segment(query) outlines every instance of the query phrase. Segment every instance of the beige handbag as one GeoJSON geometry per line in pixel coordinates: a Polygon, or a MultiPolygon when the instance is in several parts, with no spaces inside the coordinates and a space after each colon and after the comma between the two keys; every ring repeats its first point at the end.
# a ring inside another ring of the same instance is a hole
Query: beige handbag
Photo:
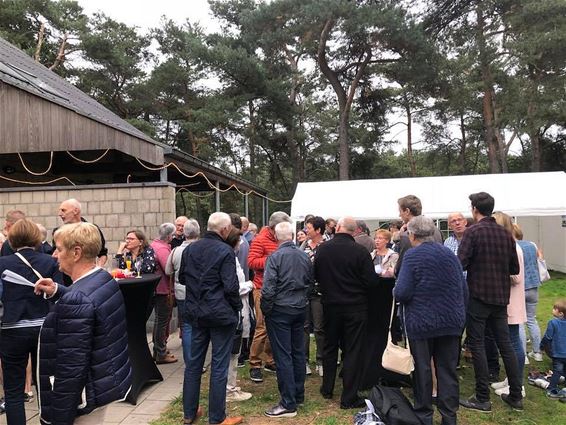
{"type": "MultiPolygon", "coordinates": [[[[410,375],[414,368],[414,362],[410,350],[409,341],[406,337],[406,348],[401,346],[396,345],[392,343],[391,329],[395,305],[395,299],[393,299],[389,330],[388,331],[388,341],[382,357],[382,365],[385,369],[404,375],[410,375]]],[[[405,334],[406,336],[406,329],[405,334]]]]}

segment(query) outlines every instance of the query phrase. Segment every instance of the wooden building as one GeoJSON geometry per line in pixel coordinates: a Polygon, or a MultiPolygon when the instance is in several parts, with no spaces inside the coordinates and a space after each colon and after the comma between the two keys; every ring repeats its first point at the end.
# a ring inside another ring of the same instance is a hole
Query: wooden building
{"type": "Polygon", "coordinates": [[[247,215],[249,197],[255,196],[263,202],[262,223],[267,213],[265,190],[237,176],[164,144],[155,141],[104,107],[93,99],[4,40],[0,38],[0,214],[4,215],[10,209],[21,209],[31,218],[51,229],[61,224],[56,214],[60,202],[71,197],[77,198],[83,205],[83,215],[103,228],[111,253],[115,250],[127,231],[132,228],[142,228],[152,238],[159,223],[174,220],[177,212],[175,198],[180,187],[189,187],[195,194],[216,192],[215,209],[220,210],[220,193],[230,188],[237,188],[250,196],[243,196],[243,213],[247,215]]]}

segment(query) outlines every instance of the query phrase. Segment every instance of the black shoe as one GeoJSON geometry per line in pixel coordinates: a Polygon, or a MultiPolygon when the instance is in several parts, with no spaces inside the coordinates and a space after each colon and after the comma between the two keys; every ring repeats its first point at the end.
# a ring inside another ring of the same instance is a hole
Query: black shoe
{"type": "Polygon", "coordinates": [[[350,404],[348,404],[340,403],[340,409],[348,410],[349,409],[358,409],[366,406],[365,400],[361,399],[359,399],[350,404]]]}
{"type": "Polygon", "coordinates": [[[328,393],[323,391],[321,387],[320,389],[320,393],[324,399],[332,399],[333,395],[332,393],[328,393]]]}
{"type": "Polygon", "coordinates": [[[5,400],[3,396],[1,399],[0,397],[0,414],[6,413],[5,412],[5,400]]]}
{"type": "Polygon", "coordinates": [[[482,402],[478,401],[475,396],[473,396],[467,399],[460,399],[460,402],[459,402],[461,406],[468,409],[481,411],[486,412],[490,412],[491,410],[491,403],[490,401],[482,402]]]}
{"type": "Polygon", "coordinates": [[[265,416],[278,418],[276,417],[293,417],[297,415],[297,411],[295,410],[290,410],[286,409],[280,404],[279,404],[269,409],[264,412],[265,416]]]}
{"type": "Polygon", "coordinates": [[[237,367],[240,368],[245,367],[245,361],[241,360],[243,361],[238,360],[237,367]]]}
{"type": "Polygon", "coordinates": [[[263,378],[261,369],[259,368],[253,368],[251,369],[250,370],[250,379],[254,382],[259,383],[263,382],[263,378]]]}
{"type": "Polygon", "coordinates": [[[501,394],[501,399],[507,404],[515,410],[522,411],[523,411],[523,404],[521,399],[517,400],[512,400],[508,394],[501,394]]]}
{"type": "Polygon", "coordinates": [[[264,367],[264,370],[268,372],[275,373],[276,373],[276,366],[272,364],[273,365],[268,365],[267,363],[264,367]]]}
{"type": "Polygon", "coordinates": [[[488,377],[488,380],[489,384],[495,383],[496,382],[500,382],[499,375],[499,373],[490,373],[488,377]]]}

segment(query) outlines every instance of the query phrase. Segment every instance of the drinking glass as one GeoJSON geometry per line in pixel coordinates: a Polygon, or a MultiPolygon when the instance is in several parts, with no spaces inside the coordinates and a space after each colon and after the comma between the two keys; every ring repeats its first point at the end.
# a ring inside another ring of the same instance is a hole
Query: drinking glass
{"type": "Polygon", "coordinates": [[[141,278],[141,270],[143,262],[143,260],[141,257],[137,257],[134,264],[137,274],[137,278],[141,278]]]}

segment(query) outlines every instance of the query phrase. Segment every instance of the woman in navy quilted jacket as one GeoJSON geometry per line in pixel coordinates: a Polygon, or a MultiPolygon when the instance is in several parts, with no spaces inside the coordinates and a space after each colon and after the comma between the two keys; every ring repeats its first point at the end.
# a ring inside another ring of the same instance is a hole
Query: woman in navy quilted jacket
{"type": "Polygon", "coordinates": [[[42,236],[36,224],[26,219],[19,219],[10,229],[8,236],[9,245],[16,253],[0,257],[0,291],[4,309],[2,320],[0,338],[0,355],[2,362],[7,421],[9,425],[23,425],[26,421],[24,403],[24,386],[28,359],[31,355],[33,368],[35,368],[37,359],[37,346],[40,329],[49,310],[49,302],[35,295],[32,284],[40,277],[48,277],[62,284],[62,276],[58,269],[56,259],[35,249],[41,244],[42,236]]]}
{"type": "Polygon", "coordinates": [[[101,242],[98,229],[90,223],[73,223],[59,228],[54,234],[55,248],[53,256],[58,259],[60,270],[71,277],[73,284],[67,288],[55,284],[49,279],[39,280],[36,284],[36,292],[42,291],[51,296],[55,295],[59,299],[44,321],[39,340],[39,377],[40,419],[42,423],[64,425],[83,422],[81,416],[96,410],[86,419],[91,423],[105,423],[105,411],[102,407],[114,401],[125,399],[131,386],[131,371],[128,353],[125,309],[123,298],[117,283],[107,272],[96,265],[96,259],[101,247],[101,242]]]}

